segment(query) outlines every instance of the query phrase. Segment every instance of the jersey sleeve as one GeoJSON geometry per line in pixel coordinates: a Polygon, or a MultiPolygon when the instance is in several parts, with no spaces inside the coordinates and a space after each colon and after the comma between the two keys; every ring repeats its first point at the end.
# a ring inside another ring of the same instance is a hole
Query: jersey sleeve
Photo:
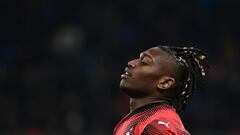
{"type": "Polygon", "coordinates": [[[141,135],[190,135],[185,129],[181,129],[176,123],[169,121],[161,119],[157,120],[155,120],[148,124],[144,129],[141,135]]]}

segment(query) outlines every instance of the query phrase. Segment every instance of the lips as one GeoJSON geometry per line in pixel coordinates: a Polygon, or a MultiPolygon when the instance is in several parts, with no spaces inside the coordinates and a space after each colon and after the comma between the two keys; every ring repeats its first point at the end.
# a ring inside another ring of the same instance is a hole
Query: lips
{"type": "Polygon", "coordinates": [[[122,79],[131,77],[131,73],[128,68],[125,68],[124,72],[125,71],[121,76],[122,79]]]}

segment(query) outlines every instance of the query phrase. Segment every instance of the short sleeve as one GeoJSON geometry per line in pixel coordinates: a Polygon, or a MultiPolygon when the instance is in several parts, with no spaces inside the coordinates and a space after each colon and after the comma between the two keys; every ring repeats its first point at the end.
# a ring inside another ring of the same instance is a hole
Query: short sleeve
{"type": "Polygon", "coordinates": [[[141,135],[191,135],[184,129],[182,129],[177,126],[179,125],[176,125],[176,123],[162,119],[158,120],[155,120],[148,124],[144,129],[141,135]]]}

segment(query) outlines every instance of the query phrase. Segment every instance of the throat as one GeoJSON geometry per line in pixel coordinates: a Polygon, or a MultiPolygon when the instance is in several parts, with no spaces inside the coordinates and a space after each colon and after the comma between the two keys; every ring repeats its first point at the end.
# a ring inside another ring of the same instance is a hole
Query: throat
{"type": "Polygon", "coordinates": [[[168,103],[169,101],[165,99],[161,99],[147,98],[141,99],[143,98],[139,99],[135,98],[130,98],[130,113],[139,108],[146,105],[154,103],[168,103]]]}

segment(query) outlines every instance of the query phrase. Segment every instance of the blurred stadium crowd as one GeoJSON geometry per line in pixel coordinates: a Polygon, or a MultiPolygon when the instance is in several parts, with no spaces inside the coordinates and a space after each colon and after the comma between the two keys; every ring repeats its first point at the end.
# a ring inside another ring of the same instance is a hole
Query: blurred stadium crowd
{"type": "Polygon", "coordinates": [[[236,0],[197,0],[193,1],[169,0],[117,0],[113,1],[109,0],[59,0],[24,0],[20,1],[14,0],[2,0],[0,6],[1,13],[0,40],[0,134],[7,135],[19,134],[38,135],[110,135],[115,125],[128,111],[128,97],[119,90],[120,75],[130,59],[138,57],[140,51],[160,44],[167,45],[194,46],[207,52],[210,66],[207,80],[200,83],[192,103],[183,115],[184,121],[187,128],[192,134],[222,134],[235,135],[240,134],[239,100],[240,92],[239,86],[240,76],[240,70],[239,10],[240,2],[236,0]]]}

